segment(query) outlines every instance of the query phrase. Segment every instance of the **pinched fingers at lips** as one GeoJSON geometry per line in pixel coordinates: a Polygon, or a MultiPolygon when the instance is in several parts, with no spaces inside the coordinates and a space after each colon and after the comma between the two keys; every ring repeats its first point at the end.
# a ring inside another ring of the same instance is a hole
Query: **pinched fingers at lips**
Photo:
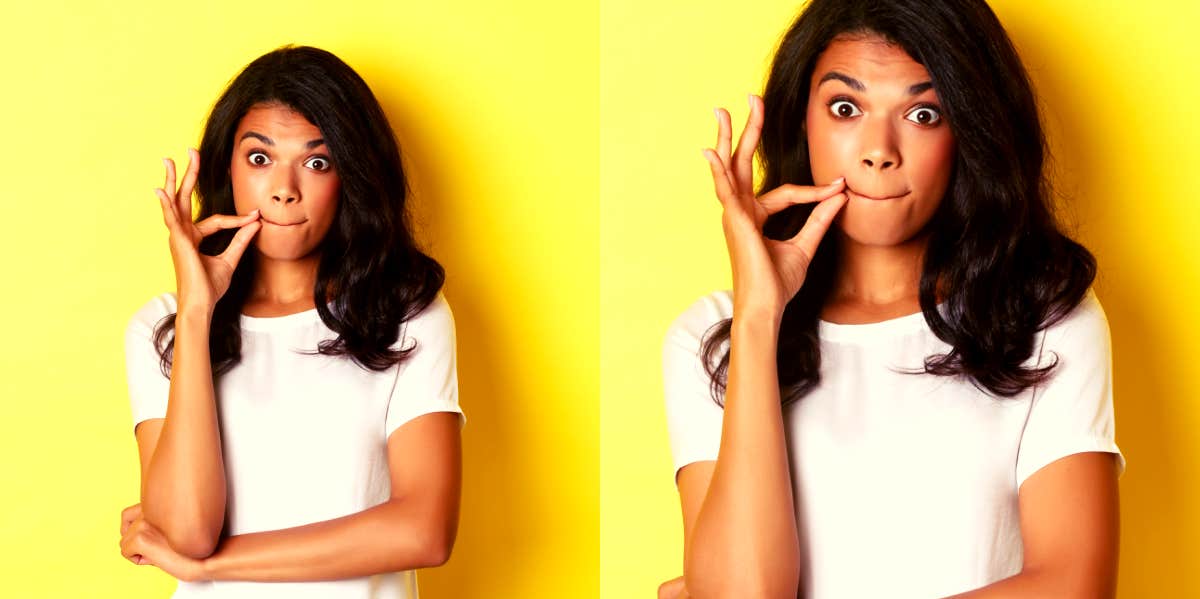
{"type": "Polygon", "coordinates": [[[782,185],[758,197],[757,200],[768,214],[773,214],[787,207],[798,204],[817,202],[830,198],[840,192],[844,191],[844,179],[838,179],[828,185],[819,187],[788,184],[782,185]]]}
{"type": "Polygon", "coordinates": [[[837,214],[848,201],[848,195],[844,192],[840,192],[820,201],[809,216],[805,224],[797,234],[788,241],[801,249],[810,258],[815,255],[818,246],[837,214]]]}
{"type": "Polygon", "coordinates": [[[220,230],[241,227],[257,220],[261,217],[258,208],[245,215],[232,215],[220,214],[214,215],[196,223],[196,226],[202,236],[206,237],[220,230]]]}

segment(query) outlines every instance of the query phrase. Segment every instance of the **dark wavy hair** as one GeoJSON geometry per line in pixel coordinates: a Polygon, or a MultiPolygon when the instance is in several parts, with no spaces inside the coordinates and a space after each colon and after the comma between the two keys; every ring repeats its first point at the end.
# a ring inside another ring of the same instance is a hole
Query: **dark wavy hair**
{"type": "MultiPolygon", "coordinates": [[[[804,122],[816,59],[836,36],[876,35],[899,47],[928,70],[957,145],[948,189],[926,229],[929,235],[919,286],[919,304],[932,333],[953,348],[947,353],[925,357],[924,368],[909,373],[968,377],[976,387],[1001,397],[1011,397],[1048,377],[1058,361],[1041,368],[1022,367],[1034,350],[1036,332],[1057,323],[1081,301],[1095,277],[1096,262],[1090,251],[1063,234],[1051,210],[1052,191],[1045,168],[1047,147],[1031,83],[1017,53],[997,17],[983,0],[812,0],[781,39],[763,95],[765,110],[759,157],[764,171],[760,192],[786,184],[813,185],[804,122]],[[937,306],[938,294],[944,294],[944,318],[937,306]]],[[[784,404],[802,398],[820,382],[819,317],[834,282],[839,262],[837,240],[832,234],[821,241],[802,288],[785,308],[780,328],[776,368],[784,404]]],[[[729,361],[730,319],[715,324],[704,336],[703,355],[715,402],[722,403],[729,361]]],[[[764,234],[771,239],[788,239],[800,230],[815,205],[804,203],[774,214],[764,225],[764,234]]]]}
{"type": "MultiPolygon", "coordinates": [[[[314,353],[350,357],[364,368],[379,371],[403,361],[416,347],[394,349],[402,323],[419,313],[434,300],[444,281],[444,269],[416,246],[406,207],[407,188],[399,147],[381,106],[360,76],[336,55],[318,48],[287,45],[257,58],[238,74],[213,106],[199,147],[198,220],[217,214],[236,214],[229,169],[237,126],[251,107],[279,103],[301,114],[321,131],[342,184],[335,219],[320,246],[321,255],[314,288],[314,301],[321,320],[338,336],[321,342],[314,353]]],[[[254,251],[248,251],[234,272],[230,287],[214,308],[210,337],[210,354],[214,375],[223,374],[239,362],[241,354],[240,314],[254,276],[254,251]]],[[[169,372],[173,351],[175,317],[173,313],[158,324],[154,335],[165,375],[169,372]]],[[[202,240],[200,251],[212,256],[225,250],[236,230],[225,230],[202,240]]]]}

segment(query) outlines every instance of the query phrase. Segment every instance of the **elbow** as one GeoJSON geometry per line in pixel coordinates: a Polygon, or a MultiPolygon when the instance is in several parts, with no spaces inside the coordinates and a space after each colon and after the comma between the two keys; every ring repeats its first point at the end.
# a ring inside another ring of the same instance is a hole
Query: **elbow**
{"type": "Polygon", "coordinates": [[[218,539],[210,537],[192,536],[193,537],[180,539],[178,543],[170,539],[168,541],[173,549],[182,555],[198,560],[207,558],[214,553],[218,544],[218,539]]]}
{"type": "Polygon", "coordinates": [[[173,530],[163,529],[164,536],[173,550],[182,555],[197,560],[207,558],[215,552],[220,540],[220,534],[219,530],[215,532],[205,529],[201,526],[191,526],[187,527],[178,527],[173,530]]]}
{"type": "Polygon", "coordinates": [[[172,550],[184,556],[194,559],[203,559],[209,557],[215,552],[220,540],[221,528],[224,522],[208,523],[193,520],[152,518],[147,515],[146,520],[148,524],[159,530],[172,550]]]}
{"type": "Polygon", "coordinates": [[[449,560],[455,540],[455,531],[453,526],[446,526],[427,531],[419,536],[415,550],[417,563],[408,567],[427,568],[437,567],[443,565],[449,560]]]}

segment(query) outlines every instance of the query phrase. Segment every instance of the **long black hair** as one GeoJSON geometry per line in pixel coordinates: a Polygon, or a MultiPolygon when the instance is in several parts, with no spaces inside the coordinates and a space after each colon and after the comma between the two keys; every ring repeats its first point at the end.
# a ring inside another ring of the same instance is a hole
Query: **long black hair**
{"type": "MultiPolygon", "coordinates": [[[[419,313],[434,300],[444,281],[444,269],[418,248],[411,232],[406,204],[407,190],[398,143],[382,109],[368,86],[352,68],[330,52],[312,47],[283,46],[254,60],[233,80],[215,104],[207,121],[200,146],[199,174],[196,187],[199,198],[198,220],[217,214],[236,214],[229,168],[237,126],[246,112],[257,105],[281,104],[301,114],[321,131],[342,184],[335,219],[320,246],[321,255],[314,288],[314,301],[321,320],[338,336],[321,342],[316,353],[350,357],[367,369],[383,370],[404,360],[416,346],[394,348],[403,322],[419,313]]],[[[224,373],[239,362],[241,354],[240,313],[254,277],[253,251],[247,252],[235,270],[229,289],[215,305],[210,336],[210,355],[214,374],[224,373]]],[[[173,347],[174,313],[158,324],[155,335],[164,374],[169,372],[173,347]]],[[[229,244],[235,230],[224,230],[203,240],[200,249],[204,254],[217,255],[229,244]]]]}
{"type": "MultiPolygon", "coordinates": [[[[1051,210],[1052,191],[1045,168],[1047,147],[1032,86],[1016,51],[995,14],[983,0],[812,0],[785,34],[776,53],[763,96],[765,109],[759,157],[764,171],[760,192],[786,184],[813,185],[804,126],[811,80],[817,58],[838,35],[876,35],[900,47],[928,70],[957,144],[948,190],[927,227],[929,234],[919,286],[919,302],[930,331],[953,348],[947,353],[925,357],[923,372],[943,376],[967,376],[979,389],[1009,398],[1048,377],[1058,361],[1038,369],[1022,366],[1034,350],[1036,332],[1061,320],[1081,301],[1095,277],[1096,263],[1090,251],[1063,234],[1051,210]],[[937,307],[938,294],[945,294],[944,317],[937,307]]],[[[800,292],[786,305],[780,328],[777,363],[782,402],[787,403],[803,397],[819,383],[820,349],[818,333],[820,312],[834,284],[839,258],[836,238],[830,234],[821,241],[800,292]]],[[[729,362],[730,319],[713,326],[704,338],[703,355],[715,400],[721,404],[729,362]]],[[[764,224],[764,234],[771,239],[789,239],[802,227],[815,205],[804,203],[775,214],[764,224]]]]}

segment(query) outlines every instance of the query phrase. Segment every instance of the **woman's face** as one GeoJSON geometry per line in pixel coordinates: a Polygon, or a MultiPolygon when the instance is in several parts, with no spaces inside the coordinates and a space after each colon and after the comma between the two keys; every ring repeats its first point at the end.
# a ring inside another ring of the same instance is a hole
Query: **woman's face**
{"type": "Polygon", "coordinates": [[[847,237],[860,244],[884,246],[900,244],[915,237],[934,214],[947,188],[953,162],[955,142],[925,68],[899,48],[878,37],[837,37],[818,58],[811,81],[806,120],[807,139],[814,184],[823,185],[844,176],[849,200],[835,221],[847,237]]]}
{"type": "Polygon", "coordinates": [[[242,118],[235,134],[230,170],[235,207],[238,214],[246,214],[255,209],[260,209],[262,228],[254,239],[255,248],[264,257],[281,260],[295,260],[312,254],[325,236],[336,215],[340,190],[340,180],[329,155],[320,130],[299,113],[281,104],[260,104],[251,108],[242,118]]]}

